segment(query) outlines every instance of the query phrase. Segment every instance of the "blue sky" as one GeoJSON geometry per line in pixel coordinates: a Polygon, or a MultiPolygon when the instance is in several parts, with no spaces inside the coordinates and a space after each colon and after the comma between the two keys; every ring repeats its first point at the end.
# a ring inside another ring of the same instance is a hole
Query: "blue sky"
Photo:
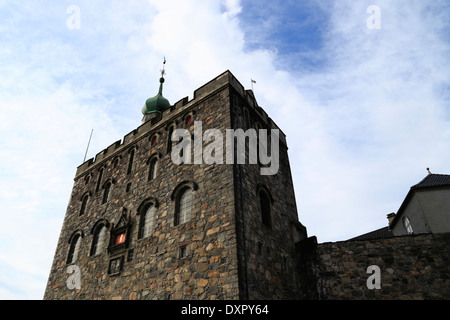
{"type": "Polygon", "coordinates": [[[0,0],[0,135],[0,218],[0,299],[42,299],[77,166],[82,163],[90,132],[95,129],[88,154],[90,158],[140,125],[143,102],[157,93],[159,73],[163,57],[167,58],[164,94],[172,104],[186,96],[192,97],[194,90],[224,71],[229,69],[247,89],[254,78],[256,99],[286,134],[300,220],[320,242],[344,240],[386,226],[388,213],[396,212],[411,186],[425,177],[427,166],[434,173],[450,173],[449,78],[450,70],[449,1],[330,1],[171,0],[13,1],[0,0]],[[366,9],[375,4],[380,10],[380,29],[369,29],[366,22],[370,15],[366,9]],[[80,29],[71,29],[66,25],[72,14],[66,10],[71,6],[79,7],[80,29]]]}
{"type": "Polygon", "coordinates": [[[326,62],[320,51],[324,44],[324,32],[327,26],[329,13],[322,9],[321,5],[315,1],[294,1],[290,0],[282,1],[256,1],[246,0],[241,2],[243,9],[238,16],[245,38],[245,48],[249,50],[271,50],[277,53],[277,58],[274,62],[277,67],[298,71],[302,71],[314,69],[322,67],[326,62]]]}

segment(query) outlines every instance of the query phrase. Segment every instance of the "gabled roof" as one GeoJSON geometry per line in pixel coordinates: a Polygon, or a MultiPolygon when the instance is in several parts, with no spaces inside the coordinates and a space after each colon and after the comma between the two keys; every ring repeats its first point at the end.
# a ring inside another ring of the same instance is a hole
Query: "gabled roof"
{"type": "Polygon", "coordinates": [[[417,184],[411,187],[411,189],[416,189],[429,188],[450,186],[450,175],[442,174],[428,174],[424,179],[417,184]]]}
{"type": "Polygon", "coordinates": [[[392,221],[389,226],[391,229],[395,225],[402,215],[404,210],[409,202],[415,191],[431,189],[444,188],[450,188],[450,175],[442,174],[433,174],[429,172],[427,176],[418,183],[412,186],[400,207],[395,217],[392,221]]]}

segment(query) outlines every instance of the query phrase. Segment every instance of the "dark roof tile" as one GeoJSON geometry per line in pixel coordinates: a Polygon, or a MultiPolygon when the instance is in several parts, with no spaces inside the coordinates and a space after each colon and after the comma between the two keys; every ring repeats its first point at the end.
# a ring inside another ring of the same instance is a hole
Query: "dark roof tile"
{"type": "Polygon", "coordinates": [[[424,179],[417,184],[411,187],[411,189],[428,188],[447,186],[450,186],[450,175],[440,174],[428,174],[424,179]]]}

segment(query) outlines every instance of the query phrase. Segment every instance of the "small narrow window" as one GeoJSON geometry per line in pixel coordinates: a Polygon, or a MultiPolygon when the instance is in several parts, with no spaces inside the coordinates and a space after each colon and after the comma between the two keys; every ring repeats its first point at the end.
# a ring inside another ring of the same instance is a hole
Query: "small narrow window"
{"type": "Polygon", "coordinates": [[[118,168],[119,164],[119,158],[115,158],[115,160],[113,162],[113,166],[114,168],[118,168]]]}
{"type": "Polygon", "coordinates": [[[186,125],[190,125],[192,121],[192,117],[190,116],[189,115],[186,119],[186,125]]]}
{"type": "Polygon", "coordinates": [[[156,145],[157,141],[157,136],[156,135],[152,137],[151,141],[151,145],[154,146],[156,145]]]}
{"type": "Polygon", "coordinates": [[[89,184],[91,178],[90,174],[89,174],[85,176],[85,183],[86,185],[89,184]]]}
{"type": "Polygon", "coordinates": [[[149,170],[149,174],[148,179],[149,181],[152,180],[156,178],[157,170],[158,159],[155,157],[150,161],[149,170]]]}
{"type": "Polygon", "coordinates": [[[108,200],[111,186],[111,182],[107,182],[104,187],[104,192],[102,202],[102,204],[105,204],[108,200]]]}
{"type": "Polygon", "coordinates": [[[103,170],[105,169],[101,168],[99,171],[99,173],[96,187],[96,191],[98,191],[100,187],[103,174],[103,170]]]}
{"type": "Polygon", "coordinates": [[[130,152],[129,159],[128,167],[127,170],[127,174],[130,174],[132,172],[132,168],[134,159],[135,151],[133,148],[130,152]]]}
{"type": "Polygon", "coordinates": [[[131,188],[132,183],[131,182],[127,184],[126,188],[126,192],[128,192],[132,189],[131,188]]]}
{"type": "Polygon", "coordinates": [[[80,216],[84,214],[86,210],[87,204],[89,197],[89,195],[87,194],[83,196],[81,202],[81,206],[80,210],[79,215],[80,216]]]}
{"type": "Polygon", "coordinates": [[[167,148],[167,152],[170,153],[172,150],[172,136],[174,129],[174,128],[172,125],[169,129],[168,134],[167,148]]]}
{"type": "Polygon", "coordinates": [[[181,246],[179,249],[179,258],[181,259],[186,258],[186,246],[181,246]]]}
{"type": "Polygon", "coordinates": [[[268,195],[264,190],[260,190],[259,194],[260,206],[262,222],[265,225],[269,227],[271,226],[271,219],[270,215],[271,203],[270,199],[268,195]]]}

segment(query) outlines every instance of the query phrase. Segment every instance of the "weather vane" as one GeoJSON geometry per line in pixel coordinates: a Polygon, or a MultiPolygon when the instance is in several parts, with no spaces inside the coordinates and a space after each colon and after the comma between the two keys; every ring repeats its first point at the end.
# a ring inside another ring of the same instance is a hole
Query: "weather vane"
{"type": "Polygon", "coordinates": [[[165,72],[165,68],[166,60],[164,56],[163,65],[163,69],[159,71],[161,71],[161,77],[163,78],[166,73],[165,72]]]}

